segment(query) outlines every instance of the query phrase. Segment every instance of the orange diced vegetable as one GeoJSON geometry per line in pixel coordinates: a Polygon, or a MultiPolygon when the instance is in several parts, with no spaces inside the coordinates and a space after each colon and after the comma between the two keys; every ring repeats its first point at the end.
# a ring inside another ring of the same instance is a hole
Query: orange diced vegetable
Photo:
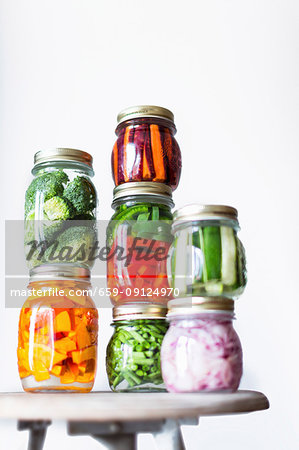
{"type": "Polygon", "coordinates": [[[64,373],[60,378],[60,382],[63,384],[67,384],[75,382],[75,377],[71,370],[68,368],[67,368],[64,373]]]}
{"type": "Polygon", "coordinates": [[[92,346],[88,347],[83,350],[77,351],[73,351],[72,354],[72,358],[74,363],[79,364],[83,361],[90,359],[95,359],[96,357],[96,346],[92,346]]]}
{"type": "Polygon", "coordinates": [[[52,348],[47,346],[43,344],[36,344],[35,342],[34,346],[33,355],[34,365],[36,361],[40,361],[48,368],[49,368],[62,361],[67,358],[67,355],[58,352],[53,350],[52,348]]]}
{"type": "Polygon", "coordinates": [[[79,369],[78,365],[73,363],[74,362],[68,361],[68,365],[71,371],[74,375],[75,376],[77,376],[79,373],[79,369]]]}
{"type": "Polygon", "coordinates": [[[38,361],[36,361],[34,365],[34,376],[36,381],[42,381],[46,380],[50,378],[50,375],[47,369],[43,363],[44,362],[38,361]]]}
{"type": "Polygon", "coordinates": [[[80,374],[81,375],[85,373],[86,369],[86,363],[87,365],[86,361],[83,362],[78,365],[78,366],[80,374]]]}
{"type": "Polygon", "coordinates": [[[71,331],[71,324],[70,317],[67,311],[63,311],[56,316],[54,320],[54,328],[55,332],[67,332],[71,331]]]}
{"type": "Polygon", "coordinates": [[[66,353],[70,351],[76,350],[76,343],[68,337],[65,337],[55,342],[54,346],[57,351],[62,353],[66,353]]]}
{"type": "Polygon", "coordinates": [[[62,371],[62,366],[56,365],[51,369],[51,373],[56,376],[58,377],[58,375],[59,377],[62,371]]]}
{"type": "Polygon", "coordinates": [[[77,341],[78,347],[80,350],[91,345],[91,338],[89,333],[84,323],[80,323],[77,327],[76,329],[77,337],[77,341]]]}

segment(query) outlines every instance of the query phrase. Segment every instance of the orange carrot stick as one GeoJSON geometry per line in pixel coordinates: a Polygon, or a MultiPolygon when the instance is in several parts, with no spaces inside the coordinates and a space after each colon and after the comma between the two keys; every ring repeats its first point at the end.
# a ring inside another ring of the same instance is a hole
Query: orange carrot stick
{"type": "Polygon", "coordinates": [[[113,168],[114,174],[114,179],[116,187],[118,184],[118,152],[117,141],[114,145],[113,150],[113,163],[114,167],[113,168]]]}
{"type": "Polygon", "coordinates": [[[151,124],[150,126],[151,138],[152,150],[155,172],[156,175],[154,179],[156,181],[164,181],[165,179],[165,173],[163,156],[163,152],[158,125],[155,125],[151,124]]]}
{"type": "Polygon", "coordinates": [[[123,148],[123,153],[124,151],[123,158],[123,162],[124,176],[125,182],[127,182],[129,181],[129,177],[127,171],[127,147],[129,140],[130,127],[127,127],[125,132],[123,148]]]}

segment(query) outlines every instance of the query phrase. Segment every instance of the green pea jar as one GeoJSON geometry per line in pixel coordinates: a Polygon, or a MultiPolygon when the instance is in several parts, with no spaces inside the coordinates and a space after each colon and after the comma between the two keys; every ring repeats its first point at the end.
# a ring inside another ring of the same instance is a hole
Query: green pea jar
{"type": "Polygon", "coordinates": [[[113,322],[114,332],[107,347],[106,360],[106,367],[109,383],[112,390],[116,392],[144,392],[165,391],[165,388],[161,373],[160,358],[160,351],[162,342],[168,328],[166,320],[167,308],[159,305],[137,304],[132,304],[113,308],[113,322]]]}

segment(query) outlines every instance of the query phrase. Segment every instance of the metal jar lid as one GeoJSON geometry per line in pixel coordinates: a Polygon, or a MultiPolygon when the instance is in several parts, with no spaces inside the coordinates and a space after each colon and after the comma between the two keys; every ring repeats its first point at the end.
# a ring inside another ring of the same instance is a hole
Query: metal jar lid
{"type": "Polygon", "coordinates": [[[124,183],[114,188],[113,193],[113,201],[112,205],[118,200],[130,196],[142,196],[149,195],[154,197],[167,199],[171,206],[174,206],[172,199],[172,191],[171,187],[163,183],[153,182],[145,182],[132,182],[124,183]]]}
{"type": "Polygon", "coordinates": [[[148,319],[165,319],[167,312],[167,307],[162,305],[141,303],[133,303],[120,306],[115,306],[113,309],[113,321],[129,320],[148,319]]]}
{"type": "Polygon", "coordinates": [[[210,205],[194,204],[190,204],[179,209],[174,212],[173,217],[173,229],[175,229],[178,223],[194,221],[208,220],[227,219],[232,220],[238,223],[238,211],[234,207],[223,205],[210,205]]]}
{"type": "Polygon", "coordinates": [[[78,162],[86,165],[92,169],[93,158],[90,154],[81,150],[69,148],[54,148],[52,149],[44,150],[37,152],[34,156],[34,162],[35,166],[36,166],[42,163],[53,161],[59,161],[78,162]]]}
{"type": "Polygon", "coordinates": [[[230,299],[223,297],[187,297],[185,298],[177,298],[168,302],[168,311],[167,318],[171,318],[180,316],[185,315],[189,315],[201,313],[223,313],[230,314],[232,317],[234,313],[234,301],[230,299]]]}
{"type": "Polygon", "coordinates": [[[153,117],[165,119],[170,121],[174,124],[174,117],[173,113],[169,110],[163,107],[152,105],[139,105],[137,106],[132,106],[127,108],[123,110],[118,114],[117,119],[118,124],[119,124],[128,120],[139,118],[153,117]]]}
{"type": "Polygon", "coordinates": [[[71,265],[72,264],[44,264],[30,270],[30,281],[55,280],[76,280],[90,282],[90,271],[89,269],[71,265]]]}

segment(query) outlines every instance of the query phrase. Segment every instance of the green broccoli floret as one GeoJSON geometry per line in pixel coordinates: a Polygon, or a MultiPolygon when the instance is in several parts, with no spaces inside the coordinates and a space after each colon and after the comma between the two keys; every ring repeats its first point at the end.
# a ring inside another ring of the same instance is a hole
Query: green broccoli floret
{"type": "Polygon", "coordinates": [[[74,212],[74,209],[72,205],[67,199],[56,196],[48,200],[44,203],[44,211],[46,215],[49,220],[65,220],[69,219],[73,216],[74,212]]]}
{"type": "Polygon", "coordinates": [[[42,174],[33,180],[28,188],[26,192],[25,199],[25,217],[30,211],[35,209],[35,202],[39,201],[39,194],[43,197],[44,202],[55,196],[62,196],[64,190],[64,186],[68,181],[69,179],[66,173],[61,170],[51,172],[42,174]]]}
{"type": "Polygon", "coordinates": [[[96,204],[96,193],[93,185],[87,178],[83,177],[77,176],[73,181],[68,184],[64,192],[64,197],[70,201],[74,207],[76,211],[76,215],[81,215],[90,212],[95,208],[96,204]]]}
{"type": "Polygon", "coordinates": [[[54,244],[47,249],[44,256],[44,260],[49,263],[72,263],[77,262],[89,266],[93,265],[94,261],[89,261],[89,255],[96,239],[96,233],[94,229],[86,226],[71,226],[56,237],[54,244]]]}

